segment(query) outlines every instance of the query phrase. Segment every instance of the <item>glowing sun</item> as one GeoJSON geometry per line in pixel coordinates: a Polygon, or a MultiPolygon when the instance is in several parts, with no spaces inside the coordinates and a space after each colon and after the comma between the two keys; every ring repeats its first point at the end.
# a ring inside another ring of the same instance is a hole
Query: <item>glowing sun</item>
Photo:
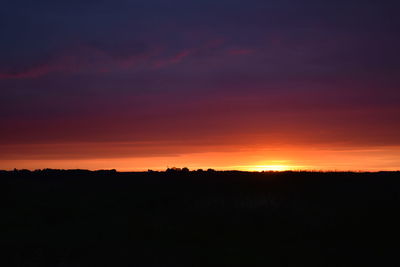
{"type": "Polygon", "coordinates": [[[247,170],[252,171],[283,171],[290,170],[291,168],[291,166],[283,165],[259,165],[255,166],[249,166],[248,165],[247,170]]]}
{"type": "Polygon", "coordinates": [[[241,171],[242,170],[249,171],[284,171],[300,169],[303,167],[301,166],[295,166],[291,164],[287,161],[275,161],[261,162],[257,163],[254,165],[240,166],[241,171]]]}

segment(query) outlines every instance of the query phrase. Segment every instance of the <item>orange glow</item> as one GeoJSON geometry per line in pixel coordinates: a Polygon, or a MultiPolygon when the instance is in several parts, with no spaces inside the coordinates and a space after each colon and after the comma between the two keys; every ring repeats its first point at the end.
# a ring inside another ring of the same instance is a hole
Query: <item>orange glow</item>
{"type": "Polygon", "coordinates": [[[277,147],[255,147],[233,146],[217,147],[209,146],[200,148],[210,152],[202,152],[195,147],[177,147],[173,149],[168,147],[157,149],[163,152],[157,154],[150,151],[146,154],[142,151],[140,156],[135,154],[136,149],[124,144],[70,144],[68,149],[63,145],[54,145],[31,147],[25,145],[22,149],[15,147],[8,148],[0,147],[4,152],[0,159],[0,169],[24,168],[29,169],[55,168],[64,169],[116,169],[120,171],[131,171],[164,170],[169,167],[187,167],[192,170],[212,168],[218,170],[270,171],[300,170],[333,171],[378,171],[383,170],[392,171],[400,169],[400,147],[339,148],[317,147],[312,148],[283,146],[277,147]],[[62,151],[61,155],[56,153],[62,151]]]}

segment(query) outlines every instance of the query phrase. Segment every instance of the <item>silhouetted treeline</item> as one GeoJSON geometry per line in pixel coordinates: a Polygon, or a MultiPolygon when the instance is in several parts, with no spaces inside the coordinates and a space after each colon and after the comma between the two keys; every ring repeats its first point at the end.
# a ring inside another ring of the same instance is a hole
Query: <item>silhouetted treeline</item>
{"type": "Polygon", "coordinates": [[[199,170],[191,171],[186,168],[171,168],[164,172],[153,171],[134,173],[123,173],[112,170],[91,171],[81,170],[54,170],[50,169],[31,171],[26,170],[0,171],[0,193],[4,198],[1,213],[1,266],[343,266],[399,266],[400,262],[398,255],[400,235],[400,172],[359,173],[343,172],[271,172],[259,173],[232,171],[199,170]]]}

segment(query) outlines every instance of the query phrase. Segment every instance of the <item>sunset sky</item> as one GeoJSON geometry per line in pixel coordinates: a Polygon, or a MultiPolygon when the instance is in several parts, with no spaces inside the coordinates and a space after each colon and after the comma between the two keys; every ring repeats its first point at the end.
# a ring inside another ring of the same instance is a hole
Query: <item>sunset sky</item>
{"type": "Polygon", "coordinates": [[[180,1],[152,0],[120,1],[68,0],[56,1],[2,0],[0,17],[0,169],[78,168],[89,169],[115,169],[129,171],[177,167],[252,170],[352,170],[357,171],[400,170],[400,21],[398,1],[376,1],[224,0],[180,1]]]}

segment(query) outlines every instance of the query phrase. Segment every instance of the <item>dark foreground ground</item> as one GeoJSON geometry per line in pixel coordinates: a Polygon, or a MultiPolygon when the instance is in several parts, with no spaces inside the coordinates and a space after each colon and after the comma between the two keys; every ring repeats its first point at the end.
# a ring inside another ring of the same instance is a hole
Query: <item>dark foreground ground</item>
{"type": "Polygon", "coordinates": [[[400,266],[400,172],[364,173],[291,173],[195,172],[143,173],[86,172],[81,171],[47,171],[37,172],[0,172],[0,192],[2,196],[0,243],[0,266],[144,266],[366,266],[400,266]]]}

